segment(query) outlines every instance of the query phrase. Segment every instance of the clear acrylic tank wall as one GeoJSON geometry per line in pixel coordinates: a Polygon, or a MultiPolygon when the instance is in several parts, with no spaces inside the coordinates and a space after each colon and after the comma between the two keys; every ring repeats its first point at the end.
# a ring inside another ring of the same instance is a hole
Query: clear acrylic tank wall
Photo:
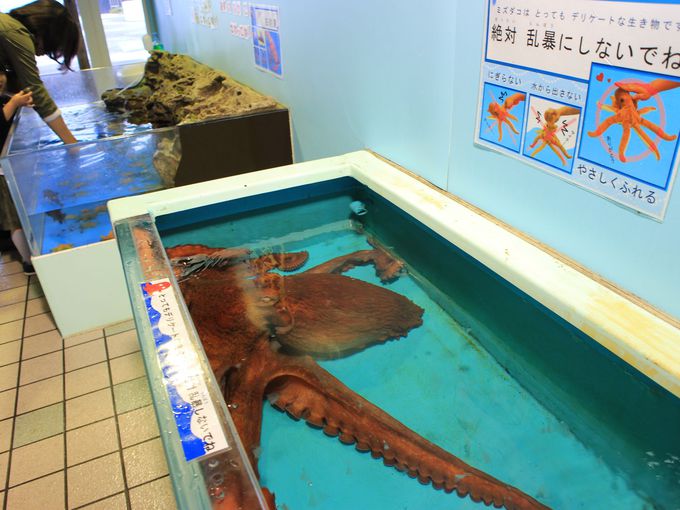
{"type": "Polygon", "coordinates": [[[151,130],[132,136],[92,142],[84,142],[68,146],[61,145],[46,149],[20,152],[2,158],[2,165],[33,255],[42,255],[98,242],[113,238],[112,227],[106,212],[106,202],[114,198],[156,190],[171,185],[180,159],[178,132],[173,128],[151,130]]]}

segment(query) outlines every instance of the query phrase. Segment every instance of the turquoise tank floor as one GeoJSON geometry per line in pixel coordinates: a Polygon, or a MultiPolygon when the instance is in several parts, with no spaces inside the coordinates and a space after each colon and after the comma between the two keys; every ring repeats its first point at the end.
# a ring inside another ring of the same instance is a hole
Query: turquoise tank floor
{"type": "MultiPolygon", "coordinates": [[[[374,346],[345,358],[319,362],[323,367],[358,393],[383,409],[423,436],[474,466],[532,495],[553,508],[601,508],[636,509],[653,508],[632,491],[626,482],[572,435],[567,425],[560,422],[537,403],[474,339],[446,314],[410,276],[406,275],[387,287],[406,296],[425,309],[424,324],[401,339],[374,346]]],[[[481,508],[473,502],[426,486],[364,454],[265,404],[259,464],[262,484],[276,493],[278,509],[423,509],[481,508]]],[[[363,236],[351,231],[286,245],[285,251],[309,250],[311,258],[302,271],[341,254],[371,247],[363,236]]],[[[354,269],[345,274],[379,285],[373,266],[354,269]]]]}

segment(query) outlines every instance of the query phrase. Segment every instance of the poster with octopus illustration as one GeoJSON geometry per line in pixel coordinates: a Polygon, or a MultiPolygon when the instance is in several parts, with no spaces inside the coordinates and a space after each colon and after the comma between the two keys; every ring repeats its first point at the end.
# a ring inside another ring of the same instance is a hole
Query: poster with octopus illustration
{"type": "Polygon", "coordinates": [[[478,107],[478,122],[475,143],[515,158],[619,204],[658,220],[663,220],[678,168],[680,136],[680,4],[594,0],[487,0],[486,36],[482,66],[478,107]]]}
{"type": "Polygon", "coordinates": [[[282,67],[280,34],[279,33],[279,8],[275,6],[261,5],[252,4],[251,7],[251,13],[252,33],[255,63],[256,67],[273,74],[278,77],[281,77],[283,72],[282,67]]]}

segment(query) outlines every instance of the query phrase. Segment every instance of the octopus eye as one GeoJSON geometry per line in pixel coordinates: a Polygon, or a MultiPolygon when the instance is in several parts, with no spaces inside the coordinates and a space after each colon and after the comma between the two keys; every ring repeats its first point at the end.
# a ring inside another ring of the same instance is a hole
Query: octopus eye
{"type": "Polygon", "coordinates": [[[276,303],[278,300],[273,297],[269,296],[262,296],[259,300],[259,304],[265,306],[270,306],[276,303]]]}

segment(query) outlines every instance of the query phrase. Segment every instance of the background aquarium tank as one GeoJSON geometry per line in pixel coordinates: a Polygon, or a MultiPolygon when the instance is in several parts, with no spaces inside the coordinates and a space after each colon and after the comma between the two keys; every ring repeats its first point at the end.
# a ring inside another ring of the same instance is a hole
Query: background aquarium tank
{"type": "MultiPolygon", "coordinates": [[[[11,192],[30,245],[33,265],[42,285],[56,324],[63,336],[130,319],[131,313],[118,251],[106,211],[106,201],[118,197],[139,194],[165,187],[180,186],[292,163],[293,151],[289,110],[275,103],[273,110],[221,116],[179,124],[175,127],[151,128],[151,122],[130,123],[127,112],[108,112],[99,98],[104,90],[110,100],[137,89],[142,75],[140,65],[122,69],[112,68],[46,76],[45,82],[79,142],[77,147],[65,148],[35,113],[27,110],[16,116],[1,155],[11,192]],[[93,299],[90,292],[93,285],[108,289],[107,295],[93,299]]],[[[202,112],[202,104],[197,100],[192,106],[202,112]]]]}
{"type": "MultiPolygon", "coordinates": [[[[482,508],[481,504],[431,487],[469,489],[464,475],[449,476],[438,460],[448,453],[520,491],[549,508],[678,509],[680,498],[680,400],[507,281],[367,187],[351,178],[341,178],[156,216],[154,221],[197,331],[226,394],[226,402],[263,487],[275,493],[277,508],[342,509],[369,508],[437,509],[482,508]],[[422,309],[422,323],[405,313],[382,314],[380,325],[373,322],[372,301],[381,301],[387,291],[405,310],[422,309]],[[376,265],[389,272],[403,262],[403,271],[382,282],[368,256],[381,245],[391,256],[376,265]],[[413,431],[405,443],[389,431],[394,419],[413,431]],[[339,339],[349,327],[361,341],[348,347],[339,339]],[[233,364],[219,365],[235,352],[240,354],[233,364]],[[240,392],[245,379],[256,394],[240,392]],[[423,448],[422,439],[443,450],[423,448]]],[[[137,243],[142,274],[131,272],[130,247],[140,228],[134,219],[115,223],[132,297],[151,275],[144,272],[147,263],[137,243]]],[[[157,354],[142,342],[148,369],[157,354]]],[[[138,328],[149,319],[136,307],[138,328]]],[[[155,235],[147,222],[143,236],[155,235]]]]}
{"type": "MultiPolygon", "coordinates": [[[[91,103],[61,107],[62,117],[78,141],[83,142],[132,134],[152,130],[151,124],[136,124],[129,122],[121,114],[107,111],[105,104],[101,101],[96,101],[91,103]]],[[[11,155],[29,151],[40,150],[48,147],[62,144],[60,139],[40,117],[37,113],[29,109],[22,109],[14,124],[12,132],[8,138],[7,153],[11,155]]]]}
{"type": "MultiPolygon", "coordinates": [[[[143,64],[138,63],[102,68],[98,68],[72,72],[44,75],[43,81],[51,96],[62,111],[64,119],[78,141],[92,141],[106,137],[123,135],[150,129],[150,125],[136,126],[129,123],[120,115],[111,114],[106,112],[100,97],[105,90],[117,87],[125,88],[134,84],[140,79],[143,73],[143,64]]],[[[2,151],[2,156],[20,152],[45,148],[60,143],[59,139],[33,110],[24,108],[17,113],[2,151]]]]}
{"type": "Polygon", "coordinates": [[[156,190],[172,185],[180,157],[179,138],[174,128],[149,131],[129,137],[67,146],[60,145],[44,150],[20,152],[2,158],[2,165],[33,255],[42,255],[89,244],[113,238],[112,226],[107,213],[106,202],[114,198],[156,190]]]}

